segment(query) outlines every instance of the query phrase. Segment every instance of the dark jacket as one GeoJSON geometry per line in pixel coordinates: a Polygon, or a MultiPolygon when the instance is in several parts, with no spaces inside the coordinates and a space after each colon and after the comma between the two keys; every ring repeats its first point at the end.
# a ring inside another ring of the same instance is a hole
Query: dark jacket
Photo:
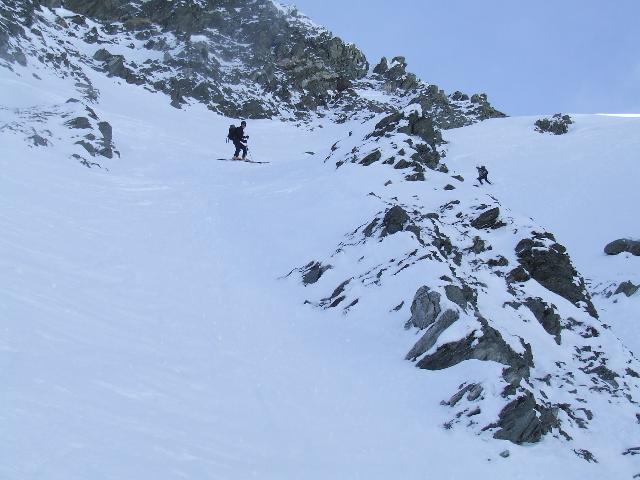
{"type": "Polygon", "coordinates": [[[233,136],[233,142],[236,143],[241,143],[246,141],[244,133],[244,128],[241,126],[237,126],[233,136]]]}

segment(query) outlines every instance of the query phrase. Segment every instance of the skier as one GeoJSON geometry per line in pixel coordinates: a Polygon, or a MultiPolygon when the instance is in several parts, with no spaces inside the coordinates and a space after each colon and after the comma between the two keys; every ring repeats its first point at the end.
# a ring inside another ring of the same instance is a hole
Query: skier
{"type": "Polygon", "coordinates": [[[247,141],[249,137],[245,135],[244,130],[246,127],[246,121],[242,121],[240,126],[235,129],[231,138],[235,147],[235,153],[232,160],[246,160],[248,149],[247,145],[247,141]],[[244,153],[242,157],[239,156],[241,151],[244,153]]]}
{"type": "Polygon", "coordinates": [[[484,179],[488,184],[492,184],[493,183],[489,181],[488,176],[488,171],[485,166],[479,166],[481,167],[476,167],[478,171],[479,177],[478,175],[478,180],[482,186],[484,179]]]}

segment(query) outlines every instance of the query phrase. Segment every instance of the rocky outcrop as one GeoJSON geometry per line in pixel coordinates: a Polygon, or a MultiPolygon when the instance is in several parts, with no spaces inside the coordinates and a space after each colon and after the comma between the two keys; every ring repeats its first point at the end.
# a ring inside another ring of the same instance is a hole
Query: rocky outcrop
{"type": "Polygon", "coordinates": [[[359,163],[365,166],[368,166],[380,160],[382,155],[381,154],[379,150],[374,150],[374,151],[364,157],[359,163]]]}
{"type": "Polygon", "coordinates": [[[311,262],[303,268],[302,273],[302,280],[305,285],[313,284],[317,282],[327,270],[332,269],[331,265],[324,265],[320,262],[311,262]]]}
{"type": "Polygon", "coordinates": [[[628,297],[630,297],[636,293],[640,289],[640,285],[636,285],[629,281],[625,281],[620,284],[615,291],[613,295],[623,294],[628,297]]]}
{"type": "Polygon", "coordinates": [[[532,238],[520,240],[515,250],[517,257],[521,265],[529,275],[547,289],[565,298],[575,305],[585,309],[590,315],[597,318],[598,316],[586,287],[584,280],[575,269],[565,247],[557,243],[554,236],[548,233],[539,233],[533,232],[532,238]]]}
{"type": "MultiPolygon", "coordinates": [[[[340,308],[344,314],[361,307],[376,294],[366,289],[381,289],[388,283],[400,285],[428,278],[430,283],[419,283],[409,307],[406,297],[395,299],[386,310],[390,316],[399,315],[412,344],[404,357],[426,373],[425,380],[436,385],[440,377],[460,378],[456,391],[443,398],[443,428],[466,428],[517,444],[534,443],[549,435],[570,443],[577,429],[586,429],[595,415],[586,404],[627,403],[636,369],[620,370],[622,357],[629,366],[636,363],[628,352],[619,351],[611,356],[601,345],[616,343],[612,334],[590,315],[590,299],[566,252],[550,233],[539,233],[520,223],[488,195],[479,207],[477,200],[456,199],[425,211],[424,200],[416,195],[385,199],[372,192],[386,206],[370,223],[364,223],[348,234],[331,255],[354,259],[349,267],[340,266],[342,283],[325,285],[330,295],[308,303],[324,309],[340,308]],[[383,248],[376,251],[377,245],[392,244],[383,240],[383,231],[387,236],[410,231],[416,237],[402,239],[406,249],[389,253],[383,248]],[[517,245],[515,255],[520,265],[509,267],[514,253],[503,250],[508,237],[517,245]],[[500,211],[487,216],[477,225],[489,227],[476,229],[469,224],[494,207],[500,211]],[[559,306],[557,293],[571,301],[559,306]],[[512,226],[498,230],[490,227],[500,224],[512,226]],[[522,231],[530,232],[523,240],[522,231]]],[[[391,117],[388,122],[378,122],[380,130],[398,119],[391,117]]],[[[458,188],[475,188],[461,183],[458,188]]]]}
{"type": "Polygon", "coordinates": [[[440,302],[441,296],[438,292],[432,290],[426,286],[421,286],[415,294],[411,307],[411,316],[406,325],[406,329],[412,326],[421,330],[426,328],[433,324],[440,314],[441,310],[440,302]]]}
{"type": "Polygon", "coordinates": [[[390,64],[384,56],[373,70],[374,74],[379,75],[384,83],[384,89],[390,92],[396,90],[409,91],[416,88],[419,82],[415,75],[406,71],[407,64],[405,58],[406,57],[398,56],[392,59],[390,64]]]}
{"type": "Polygon", "coordinates": [[[411,102],[419,105],[423,112],[429,112],[434,119],[434,123],[440,128],[445,130],[447,129],[458,128],[469,125],[475,122],[493,118],[502,118],[506,116],[505,114],[492,107],[486,94],[475,94],[470,98],[466,95],[459,92],[447,96],[444,91],[439,89],[437,85],[432,84],[421,91],[411,102]]]}
{"type": "MultiPolygon", "coordinates": [[[[430,323],[428,327],[428,331],[421,337],[407,354],[405,358],[407,360],[414,361],[419,357],[431,349],[436,343],[441,334],[454,323],[459,319],[460,315],[457,311],[449,309],[438,316],[436,320],[430,323]]],[[[412,318],[409,322],[414,326],[415,316],[413,306],[412,307],[412,318]]],[[[426,317],[432,315],[432,311],[428,313],[424,312],[426,317]]]]}
{"type": "Polygon", "coordinates": [[[560,345],[561,341],[561,337],[560,335],[562,330],[561,317],[556,312],[556,307],[543,301],[542,298],[527,298],[525,304],[531,311],[535,317],[545,330],[548,333],[553,336],[557,344],[560,345]]]}
{"type": "Polygon", "coordinates": [[[459,306],[462,310],[466,311],[470,306],[475,307],[477,300],[477,294],[472,288],[467,285],[460,287],[456,285],[445,285],[445,294],[449,300],[459,306]]]}
{"type": "Polygon", "coordinates": [[[77,129],[91,129],[91,124],[88,118],[86,117],[76,117],[72,119],[65,122],[65,125],[70,128],[77,129]]]}
{"type": "Polygon", "coordinates": [[[126,65],[124,55],[112,55],[105,49],[99,49],[94,55],[93,59],[102,62],[102,67],[108,75],[122,78],[128,83],[140,85],[145,84],[144,79],[135,74],[133,70],[126,65]]]}
{"type": "Polygon", "coordinates": [[[406,225],[410,222],[410,218],[407,212],[401,207],[396,205],[387,211],[382,221],[383,230],[381,236],[391,235],[404,230],[406,225]]]}
{"type": "Polygon", "coordinates": [[[494,438],[511,441],[516,444],[533,443],[540,441],[543,436],[559,425],[557,418],[557,409],[538,404],[532,394],[528,392],[509,403],[500,413],[498,422],[490,427],[500,429],[494,433],[494,438]]]}
{"type": "Polygon", "coordinates": [[[478,317],[481,327],[462,339],[441,346],[432,354],[426,356],[415,365],[419,368],[430,370],[440,370],[456,365],[461,362],[472,359],[484,361],[494,361],[502,364],[519,373],[519,378],[513,383],[519,383],[520,378],[529,376],[529,367],[533,366],[530,352],[523,356],[516,353],[504,340],[500,332],[490,326],[484,318],[478,317]]]}
{"type": "Polygon", "coordinates": [[[546,118],[540,119],[535,122],[535,130],[540,133],[551,133],[555,135],[567,134],[570,125],[574,123],[570,116],[557,113],[551,118],[546,118]]]}
{"type": "Polygon", "coordinates": [[[471,226],[477,229],[493,228],[497,226],[500,213],[499,207],[495,207],[486,210],[481,214],[471,221],[471,226]]]}

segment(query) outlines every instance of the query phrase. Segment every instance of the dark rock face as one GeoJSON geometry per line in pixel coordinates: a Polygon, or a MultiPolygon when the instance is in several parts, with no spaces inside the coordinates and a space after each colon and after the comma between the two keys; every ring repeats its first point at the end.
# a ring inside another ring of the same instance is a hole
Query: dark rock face
{"type": "Polygon", "coordinates": [[[106,61],[112,58],[112,54],[107,50],[103,48],[101,48],[94,54],[93,59],[99,61],[106,61]]]}
{"type": "Polygon", "coordinates": [[[421,329],[425,329],[435,322],[441,311],[440,301],[441,297],[439,293],[432,290],[426,286],[421,286],[415,294],[411,307],[411,317],[405,326],[409,327],[412,326],[421,329]]]}
{"type": "Polygon", "coordinates": [[[569,125],[574,124],[570,116],[557,113],[551,119],[547,118],[540,119],[535,122],[535,130],[541,133],[551,133],[555,135],[559,135],[566,134],[568,131],[569,125]]]}
{"type": "Polygon", "coordinates": [[[384,229],[381,236],[391,235],[401,231],[405,228],[405,225],[409,222],[410,218],[406,211],[401,206],[394,206],[386,212],[382,222],[384,229]]]}
{"type": "Polygon", "coordinates": [[[605,246],[604,251],[607,255],[617,255],[621,253],[626,252],[630,253],[635,256],[640,256],[640,241],[628,239],[618,239],[610,243],[605,246]]]}
{"type": "Polygon", "coordinates": [[[387,72],[389,68],[388,63],[386,57],[382,57],[381,61],[374,67],[373,72],[374,73],[379,75],[383,75],[387,72]]]}
{"type": "MultiPolygon", "coordinates": [[[[127,58],[100,50],[96,57],[109,74],[139,85],[145,84],[171,96],[173,105],[179,108],[189,98],[194,98],[221,114],[251,118],[265,118],[292,111],[301,116],[325,105],[332,99],[351,90],[352,82],[367,76],[369,65],[362,51],[324,30],[308,23],[292,8],[285,13],[268,0],[243,1],[239,0],[175,1],[161,0],[65,0],[64,7],[78,14],[77,18],[86,26],[85,17],[104,24],[86,35],[87,42],[97,43],[102,33],[127,33],[147,42],[144,48],[161,51],[170,49],[163,33],[174,33],[182,49],[177,55],[165,55],[165,62],[151,59],[143,65],[136,65],[127,58]],[[228,61],[235,60],[240,66],[233,69],[222,69],[218,58],[228,61]],[[243,97],[235,95],[228,85],[240,85],[248,87],[243,97]],[[196,42],[190,41],[193,34],[201,35],[196,42]],[[300,100],[294,105],[293,97],[300,100]]],[[[61,2],[54,0],[28,0],[31,10],[40,4],[50,7],[58,6],[61,2]]],[[[0,35],[0,51],[3,42],[0,35]]]]}
{"type": "Polygon", "coordinates": [[[509,266],[509,264],[508,260],[503,256],[499,256],[496,258],[488,260],[487,265],[492,268],[509,266]]]}
{"type": "Polygon", "coordinates": [[[555,238],[549,234],[541,234],[534,232],[533,238],[521,240],[516,247],[516,254],[521,265],[533,279],[549,290],[565,298],[578,307],[583,308],[592,316],[597,319],[598,315],[586,287],[584,280],[575,269],[566,251],[565,247],[555,242],[555,238]]]}
{"type": "Polygon", "coordinates": [[[311,262],[303,268],[303,273],[302,280],[305,285],[313,284],[317,282],[322,276],[326,271],[332,268],[330,265],[324,265],[320,262],[311,262]]]}
{"type": "Polygon", "coordinates": [[[501,412],[499,416],[499,421],[493,426],[500,428],[493,436],[497,439],[508,440],[516,444],[535,443],[541,440],[541,438],[553,428],[558,426],[557,414],[555,409],[538,405],[535,399],[531,393],[527,391],[524,395],[509,403],[501,412]]]}
{"type": "Polygon", "coordinates": [[[525,304],[532,312],[538,321],[549,334],[555,337],[556,344],[561,344],[561,335],[562,326],[560,320],[561,317],[555,312],[555,306],[546,303],[540,298],[528,298],[525,303],[525,304]]]}
{"type": "Polygon", "coordinates": [[[368,166],[378,161],[381,157],[381,152],[378,150],[376,150],[364,157],[360,162],[363,165],[368,166]]]}
{"type": "Polygon", "coordinates": [[[101,148],[98,153],[103,156],[107,158],[113,158],[114,150],[113,141],[113,134],[111,125],[107,122],[98,122],[98,128],[102,136],[102,138],[99,144],[101,148]]]}
{"type": "Polygon", "coordinates": [[[495,207],[485,211],[471,222],[471,224],[474,228],[478,229],[493,228],[497,223],[498,219],[500,215],[500,211],[499,207],[495,207]]]}
{"type": "Polygon", "coordinates": [[[77,117],[73,119],[66,122],[65,121],[65,125],[71,128],[78,129],[91,129],[92,127],[90,122],[88,118],[84,117],[77,117]]]}
{"type": "Polygon", "coordinates": [[[446,285],[445,288],[445,293],[448,299],[459,306],[466,311],[470,303],[472,305],[476,303],[476,295],[472,288],[465,284],[462,288],[455,285],[446,285]]]}
{"type": "MultiPolygon", "coordinates": [[[[422,173],[422,168],[426,167],[434,170],[438,168],[441,157],[438,147],[444,143],[442,137],[441,132],[435,125],[432,117],[424,114],[421,115],[414,111],[407,116],[402,112],[395,112],[385,117],[376,124],[374,131],[367,136],[367,138],[387,136],[396,132],[417,137],[425,143],[418,143],[413,146],[415,152],[411,156],[412,163],[402,158],[394,167],[398,169],[414,167],[416,173],[422,173]],[[400,126],[401,122],[406,124],[400,126]]],[[[406,153],[403,148],[402,155],[406,153]]]]}
{"type": "Polygon", "coordinates": [[[437,146],[443,143],[441,132],[435,128],[434,122],[432,118],[413,112],[408,117],[409,124],[408,127],[399,129],[400,133],[405,133],[416,136],[423,140],[434,150],[437,146]]]}
{"type": "Polygon", "coordinates": [[[505,280],[509,283],[519,283],[528,281],[531,277],[525,268],[520,265],[509,272],[505,280]]]}
{"type": "MultiPolygon", "coordinates": [[[[457,311],[448,309],[433,322],[428,330],[413,347],[407,354],[405,358],[407,360],[415,361],[418,357],[422,355],[434,346],[441,334],[454,323],[459,319],[459,314],[457,311]]],[[[414,317],[412,314],[412,320],[414,317]]]]}
{"type": "Polygon", "coordinates": [[[404,114],[401,112],[396,112],[385,117],[376,124],[375,129],[372,135],[378,136],[379,137],[392,132],[396,129],[398,123],[404,118],[404,114]]]}

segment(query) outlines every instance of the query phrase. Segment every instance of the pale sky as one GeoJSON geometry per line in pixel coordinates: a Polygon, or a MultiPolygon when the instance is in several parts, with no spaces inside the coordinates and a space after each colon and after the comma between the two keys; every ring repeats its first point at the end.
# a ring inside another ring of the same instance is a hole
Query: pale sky
{"type": "Polygon", "coordinates": [[[409,64],[408,69],[427,82],[437,84],[448,92],[459,90],[469,93],[486,92],[494,106],[511,115],[562,113],[640,113],[640,0],[405,0],[282,0],[282,3],[296,4],[299,10],[347,41],[355,43],[364,51],[371,64],[375,65],[381,56],[405,55],[409,64]]]}

